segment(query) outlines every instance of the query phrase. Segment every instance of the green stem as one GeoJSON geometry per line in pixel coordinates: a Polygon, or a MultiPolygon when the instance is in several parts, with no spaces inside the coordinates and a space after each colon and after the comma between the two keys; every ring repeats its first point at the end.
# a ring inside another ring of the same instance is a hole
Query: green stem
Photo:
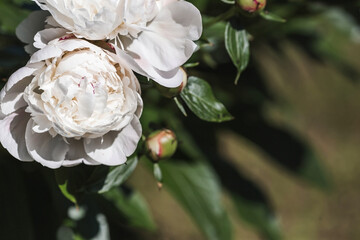
{"type": "Polygon", "coordinates": [[[215,17],[207,22],[203,24],[205,29],[206,28],[209,27],[221,21],[224,21],[230,18],[236,13],[237,9],[236,7],[233,7],[229,9],[229,10],[222,14],[216,17],[215,17]]]}

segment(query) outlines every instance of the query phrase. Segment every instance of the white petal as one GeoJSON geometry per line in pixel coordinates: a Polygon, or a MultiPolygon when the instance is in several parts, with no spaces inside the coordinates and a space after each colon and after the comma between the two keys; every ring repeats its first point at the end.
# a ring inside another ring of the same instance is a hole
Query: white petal
{"type": "Polygon", "coordinates": [[[2,98],[4,93],[8,91],[16,84],[20,81],[21,81],[25,78],[33,74],[36,70],[40,68],[43,64],[29,64],[19,69],[14,73],[11,75],[6,84],[2,90],[2,94],[1,96],[2,98]]]}
{"type": "Polygon", "coordinates": [[[114,57],[117,61],[121,61],[121,62],[125,60],[126,65],[127,65],[134,71],[142,75],[152,79],[162,85],[166,87],[171,88],[178,87],[182,83],[183,77],[183,71],[178,67],[169,71],[161,71],[153,67],[146,59],[137,57],[132,57],[128,54],[121,50],[117,47],[115,47],[118,58],[114,57]]]}
{"type": "MultiPolygon", "coordinates": [[[[23,92],[26,87],[30,82],[32,78],[28,76],[38,69],[35,65],[33,69],[30,65],[25,67],[21,68],[11,75],[7,83],[1,91],[0,96],[1,106],[1,110],[3,114],[7,115],[13,112],[22,107],[26,106],[26,103],[23,98],[23,92]]],[[[36,65],[39,66],[41,65],[36,65]]]]}
{"type": "Polygon", "coordinates": [[[67,140],[69,144],[69,149],[65,157],[65,159],[63,163],[63,166],[68,167],[77,165],[81,163],[84,163],[88,165],[97,165],[101,164],[97,162],[89,157],[86,153],[84,149],[83,139],[79,140],[71,139],[67,139],[67,140]]]}
{"type": "Polygon", "coordinates": [[[50,28],[38,32],[35,36],[34,39],[34,47],[38,48],[39,49],[44,48],[50,41],[63,36],[68,32],[68,30],[61,28],[50,28]]]}
{"type": "MultiPolygon", "coordinates": [[[[56,10],[52,5],[46,4],[40,4],[43,2],[48,2],[46,1],[33,0],[39,5],[40,8],[44,10],[48,10],[57,22],[65,28],[70,29],[70,27],[74,24],[72,19],[63,14],[56,10]]],[[[64,1],[58,1],[57,7],[57,8],[61,9],[64,8],[64,1]]]]}
{"type": "Polygon", "coordinates": [[[25,49],[30,54],[34,53],[37,49],[33,47],[34,37],[37,32],[43,29],[44,29],[45,24],[45,20],[49,15],[49,13],[45,11],[35,11],[31,13],[30,13],[28,17],[19,24],[16,30],[16,34],[19,39],[23,42],[29,44],[25,49]]]}
{"type": "Polygon", "coordinates": [[[30,119],[27,124],[25,136],[26,144],[27,149],[32,158],[36,161],[40,163],[44,166],[55,169],[61,167],[65,158],[66,154],[70,148],[60,135],[53,137],[48,133],[37,133],[32,130],[34,125],[34,121],[30,119]]]}
{"type": "Polygon", "coordinates": [[[120,132],[110,132],[102,137],[103,138],[89,139],[85,140],[84,143],[85,150],[88,155],[99,163],[111,166],[119,165],[125,163],[128,155],[129,157],[136,149],[139,140],[141,135],[141,126],[138,118],[134,116],[134,118],[131,123],[127,126],[120,132]]]}
{"type": "Polygon", "coordinates": [[[22,161],[33,161],[27,150],[25,140],[25,134],[27,123],[30,119],[30,115],[25,112],[23,108],[12,114],[5,117],[4,119],[0,120],[0,126],[1,132],[0,137],[0,141],[4,148],[6,148],[12,156],[22,161]]]}
{"type": "Polygon", "coordinates": [[[153,20],[136,39],[130,41],[123,38],[124,45],[126,50],[138,56],[139,59],[134,59],[140,61],[143,59],[150,63],[156,68],[163,71],[169,71],[182,65],[187,61],[195,50],[197,46],[191,41],[197,39],[200,37],[202,30],[201,16],[196,7],[189,3],[184,1],[180,1],[166,5],[153,20]]]}
{"type": "Polygon", "coordinates": [[[60,55],[64,52],[58,47],[53,45],[48,45],[36,52],[32,55],[29,62],[32,63],[34,63],[42,61],[50,58],[57,57],[62,56],[60,55]]]}
{"type": "Polygon", "coordinates": [[[202,33],[202,23],[201,14],[197,8],[190,3],[185,1],[177,1],[172,4],[167,5],[166,7],[170,10],[172,17],[173,20],[184,27],[187,28],[187,37],[191,40],[195,40],[199,39],[202,33]]]}
{"type": "Polygon", "coordinates": [[[141,137],[142,132],[142,128],[139,120],[135,115],[132,121],[128,126],[123,129],[117,137],[116,141],[122,143],[120,143],[126,156],[129,156],[133,154],[137,147],[137,145],[141,137]]]}

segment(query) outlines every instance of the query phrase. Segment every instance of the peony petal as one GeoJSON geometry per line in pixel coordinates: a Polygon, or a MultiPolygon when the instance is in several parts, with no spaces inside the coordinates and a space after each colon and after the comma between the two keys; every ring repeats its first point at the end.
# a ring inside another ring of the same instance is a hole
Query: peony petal
{"type": "Polygon", "coordinates": [[[66,167],[69,167],[77,165],[81,163],[84,163],[88,165],[97,165],[101,164],[97,162],[89,157],[86,153],[84,149],[83,138],[82,140],[68,139],[67,140],[69,144],[69,150],[66,155],[62,165],[66,167]]]}
{"type": "Polygon", "coordinates": [[[200,37],[202,30],[201,15],[196,7],[189,3],[184,1],[180,1],[165,5],[155,18],[143,31],[139,36],[139,37],[131,41],[123,37],[122,40],[126,50],[135,55],[139,56],[138,63],[141,66],[142,59],[151,64],[157,69],[164,71],[169,71],[182,65],[187,61],[195,50],[197,46],[190,40],[195,40],[200,37]]]}
{"type": "Polygon", "coordinates": [[[93,139],[88,139],[84,141],[84,147],[87,154],[92,158],[102,164],[112,166],[119,165],[125,163],[127,159],[125,154],[123,151],[122,146],[115,140],[120,133],[112,131],[106,134],[102,137],[97,138],[93,139]]]}
{"type": "Polygon", "coordinates": [[[34,120],[30,119],[26,127],[26,131],[25,136],[26,146],[29,153],[34,160],[40,163],[44,166],[55,169],[61,167],[69,148],[68,144],[66,143],[60,135],[53,137],[48,133],[37,133],[32,130],[34,125],[34,120]]]}
{"type": "Polygon", "coordinates": [[[29,44],[29,45],[25,47],[26,51],[30,54],[34,53],[37,49],[33,47],[34,37],[37,32],[43,29],[44,29],[45,23],[46,18],[49,16],[49,13],[45,11],[35,11],[31,13],[30,13],[28,17],[19,24],[16,30],[16,36],[23,42],[29,44]]]}
{"type": "Polygon", "coordinates": [[[42,61],[47,59],[62,56],[60,55],[64,52],[61,49],[56,46],[52,45],[48,45],[36,52],[32,55],[29,62],[32,63],[34,63],[42,61]]]}
{"type": "Polygon", "coordinates": [[[24,107],[16,112],[11,114],[0,120],[0,127],[1,131],[0,137],[0,141],[4,148],[6,148],[12,156],[22,161],[33,161],[27,150],[25,141],[25,137],[26,125],[30,118],[30,115],[26,113],[24,107]]]}
{"type": "Polygon", "coordinates": [[[61,9],[64,8],[64,1],[57,1],[57,3],[53,3],[53,1],[49,1],[50,3],[50,4],[46,4],[47,1],[38,0],[34,0],[38,5],[41,9],[49,11],[55,20],[66,29],[70,29],[70,27],[74,24],[72,19],[63,14],[56,10],[51,4],[54,4],[57,8],[61,9]]]}
{"type": "Polygon", "coordinates": [[[109,36],[112,32],[115,29],[122,23],[123,17],[123,13],[122,9],[124,8],[125,1],[101,1],[101,7],[94,16],[90,16],[91,14],[87,8],[86,5],[82,8],[74,7],[72,2],[70,3],[65,1],[41,0],[34,0],[41,8],[50,12],[55,20],[62,26],[80,38],[85,38],[91,40],[102,40],[109,36]]]}
{"type": "Polygon", "coordinates": [[[183,71],[178,67],[170,71],[161,71],[153,67],[149,62],[142,58],[136,57],[132,57],[128,54],[127,54],[122,50],[115,46],[117,57],[113,58],[120,62],[124,62],[123,64],[128,66],[134,71],[140,74],[152,79],[162,85],[166,87],[171,88],[178,87],[182,83],[183,77],[183,71]]]}
{"type": "Polygon", "coordinates": [[[142,132],[142,128],[139,120],[135,115],[131,123],[120,132],[117,137],[116,141],[120,143],[126,156],[131,156],[129,155],[133,154],[137,147],[137,145],[141,137],[142,132]]]}
{"type": "Polygon", "coordinates": [[[7,83],[1,91],[0,95],[0,99],[1,111],[3,114],[7,115],[13,112],[22,107],[26,106],[26,103],[23,98],[23,92],[26,87],[30,82],[33,77],[28,77],[37,70],[42,64],[37,64],[33,65],[29,65],[25,67],[21,68],[11,75],[7,83]]]}
{"type": "Polygon", "coordinates": [[[119,165],[125,163],[127,159],[127,156],[129,156],[136,150],[137,144],[141,136],[141,126],[138,118],[134,116],[134,118],[130,124],[125,127],[122,131],[118,132],[110,132],[103,136],[102,138],[88,139],[84,142],[85,151],[88,155],[99,163],[111,166],[119,165]]]}
{"type": "Polygon", "coordinates": [[[186,28],[187,28],[187,37],[191,40],[198,40],[200,37],[202,33],[202,23],[201,14],[197,8],[190,3],[185,1],[177,1],[170,4],[166,6],[169,10],[171,12],[172,18],[175,22],[181,25],[186,28]]]}
{"type": "Polygon", "coordinates": [[[44,48],[50,41],[63,36],[66,35],[68,30],[61,28],[50,28],[38,32],[34,37],[34,47],[38,48],[39,49],[44,48]]]}
{"type": "Polygon", "coordinates": [[[39,64],[27,64],[26,66],[19,69],[14,73],[11,75],[6,84],[4,88],[2,89],[1,94],[1,100],[4,94],[8,91],[16,84],[20,81],[21,81],[25,78],[32,75],[33,73],[44,65],[45,64],[41,63],[39,64]]]}

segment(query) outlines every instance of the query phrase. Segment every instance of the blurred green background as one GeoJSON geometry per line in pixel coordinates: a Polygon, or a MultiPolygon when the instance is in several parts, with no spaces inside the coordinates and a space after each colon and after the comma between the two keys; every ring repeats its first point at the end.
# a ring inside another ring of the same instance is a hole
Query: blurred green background
{"type": "MultiPolygon", "coordinates": [[[[359,1],[324,1],[278,0],[268,1],[266,9],[286,19],[286,23],[267,21],[257,16],[244,16],[240,14],[207,27],[206,23],[211,21],[233,7],[218,0],[191,0],[202,12],[205,25],[203,37],[199,42],[200,48],[189,62],[200,62],[198,67],[188,69],[189,75],[203,78],[210,83],[216,97],[221,100],[235,119],[225,123],[207,123],[196,118],[193,114],[183,118],[173,101],[164,98],[153,88],[143,88],[145,107],[143,118],[144,134],[150,131],[149,122],[154,122],[159,126],[175,126],[182,148],[177,156],[183,157],[188,132],[196,143],[194,156],[201,151],[221,183],[221,199],[230,218],[234,240],[285,239],[293,240],[316,239],[332,240],[347,239],[360,239],[360,189],[360,147],[360,52],[359,1]],[[236,70],[227,54],[224,44],[225,20],[240,25],[249,33],[251,55],[248,67],[241,75],[238,85],[234,85],[236,70]],[[166,123],[155,113],[158,106],[162,106],[164,118],[175,119],[166,123]]],[[[0,239],[54,239],[71,239],[72,237],[59,238],[59,226],[73,227],[72,223],[66,222],[67,209],[72,206],[58,191],[51,170],[45,170],[35,164],[23,164],[14,159],[2,148],[0,166],[0,239]]],[[[171,186],[167,186],[166,173],[164,179],[164,188],[160,191],[145,159],[138,166],[126,183],[127,188],[136,189],[146,200],[157,228],[149,227],[139,230],[143,223],[130,225],[122,220],[111,221],[109,215],[105,214],[109,222],[112,239],[161,239],[166,240],[223,239],[204,234],[192,218],[191,207],[182,205],[171,186]]],[[[14,35],[15,27],[31,11],[37,9],[30,1],[3,0],[0,4],[0,77],[2,86],[13,71],[25,64],[29,57],[22,49],[23,45],[14,35]]],[[[200,197],[190,190],[186,196],[200,197]]],[[[174,184],[181,178],[181,174],[173,177],[174,184]]],[[[204,189],[210,187],[197,182],[204,189]]],[[[76,239],[93,239],[85,236],[76,239]]]]}

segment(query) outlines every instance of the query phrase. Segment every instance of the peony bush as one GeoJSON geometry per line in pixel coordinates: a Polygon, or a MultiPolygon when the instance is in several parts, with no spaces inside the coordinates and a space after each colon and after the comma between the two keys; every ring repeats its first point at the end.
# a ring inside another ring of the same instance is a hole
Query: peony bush
{"type": "Polygon", "coordinates": [[[245,138],[244,144],[255,145],[252,150],[261,149],[260,155],[272,160],[297,177],[322,189],[329,188],[329,180],[321,161],[308,143],[297,133],[291,132],[286,124],[275,124],[269,120],[273,113],[266,110],[277,104],[277,96],[264,85],[269,73],[273,73],[271,83],[277,85],[290,71],[295,81],[303,74],[294,73],[297,68],[288,69],[294,59],[300,64],[302,57],[295,54],[303,48],[316,57],[353,74],[358,71],[343,63],[344,54],[335,55],[342,38],[346,39],[346,45],[359,40],[359,28],[351,8],[334,4],[304,1],[290,3],[259,0],[15,0],[4,0],[0,5],[0,103],[0,142],[2,146],[0,166],[0,185],[3,222],[0,227],[0,239],[57,239],[61,240],[110,239],[198,239],[223,240],[242,239],[232,225],[246,223],[263,239],[282,240],[282,223],[265,191],[244,171],[240,171],[233,158],[243,150],[228,142],[234,135],[245,138]],[[166,204],[168,193],[176,199],[200,230],[192,233],[182,232],[187,222],[173,205],[166,204]],[[243,221],[237,222],[234,216],[238,216],[243,221]],[[301,41],[293,42],[300,35],[301,41]]]}

